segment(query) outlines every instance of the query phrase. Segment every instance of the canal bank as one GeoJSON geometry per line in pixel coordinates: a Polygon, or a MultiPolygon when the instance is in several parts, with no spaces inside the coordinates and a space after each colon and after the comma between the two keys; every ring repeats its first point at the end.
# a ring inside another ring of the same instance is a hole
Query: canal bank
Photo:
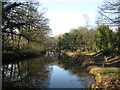
{"type": "Polygon", "coordinates": [[[5,63],[9,62],[7,63],[11,62],[21,60],[33,58],[45,55],[46,53],[46,51],[38,51],[40,52],[33,51],[27,50],[29,49],[23,50],[24,49],[20,50],[11,50],[7,51],[9,50],[4,50],[2,53],[2,62],[5,63]]]}
{"type": "Polygon", "coordinates": [[[95,81],[96,79],[96,84],[91,84],[91,86],[89,87],[94,88],[104,88],[102,87],[107,88],[120,88],[120,78],[119,80],[120,76],[119,78],[120,74],[120,66],[119,68],[120,60],[120,56],[114,53],[110,54],[112,55],[107,55],[107,56],[104,54],[100,52],[96,53],[96,52],[91,53],[83,52],[82,53],[78,52],[63,51],[61,52],[73,58],[77,63],[77,64],[79,67],[87,70],[87,72],[94,76],[95,81]]]}

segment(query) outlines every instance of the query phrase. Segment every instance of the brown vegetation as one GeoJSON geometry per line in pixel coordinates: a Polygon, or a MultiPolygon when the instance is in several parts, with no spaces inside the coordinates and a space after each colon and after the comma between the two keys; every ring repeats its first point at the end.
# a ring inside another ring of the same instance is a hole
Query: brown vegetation
{"type": "Polygon", "coordinates": [[[74,58],[75,55],[77,55],[76,57],[78,58],[73,59],[77,61],[79,66],[82,68],[86,69],[90,74],[94,75],[96,82],[95,86],[93,83],[91,86],[93,88],[120,88],[120,84],[119,80],[120,82],[119,76],[118,78],[120,71],[118,70],[117,72],[114,70],[120,69],[119,67],[120,61],[120,56],[114,56],[116,55],[111,56],[107,56],[106,58],[105,54],[104,56],[102,52],[96,53],[84,53],[86,52],[79,54],[78,54],[75,52],[69,52],[61,51],[65,54],[69,56],[74,58]]]}

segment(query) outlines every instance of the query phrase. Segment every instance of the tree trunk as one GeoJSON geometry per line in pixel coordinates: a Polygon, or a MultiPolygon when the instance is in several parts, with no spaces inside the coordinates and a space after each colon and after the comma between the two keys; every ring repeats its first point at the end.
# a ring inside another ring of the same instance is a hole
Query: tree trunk
{"type": "Polygon", "coordinates": [[[20,46],[21,36],[19,36],[18,45],[19,50],[20,48],[20,46]]]}

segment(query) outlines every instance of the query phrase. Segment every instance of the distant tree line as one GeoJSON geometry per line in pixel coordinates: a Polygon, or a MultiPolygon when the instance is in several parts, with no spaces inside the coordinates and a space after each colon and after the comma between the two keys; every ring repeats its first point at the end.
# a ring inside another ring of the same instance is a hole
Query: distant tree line
{"type": "Polygon", "coordinates": [[[37,3],[33,2],[11,2],[7,1],[9,2],[2,2],[2,43],[3,51],[7,50],[22,49],[38,50],[40,51],[46,49],[47,38],[49,37],[51,30],[49,27],[49,23],[48,25],[49,20],[44,17],[44,13],[47,12],[43,9],[40,9],[40,5],[37,1],[37,3]]]}
{"type": "Polygon", "coordinates": [[[63,50],[78,51],[82,51],[80,52],[87,51],[97,51],[112,50],[119,50],[120,52],[120,27],[117,31],[113,31],[109,28],[110,27],[105,25],[101,25],[97,27],[97,29],[92,30],[84,27],[76,29],[72,29],[69,33],[66,33],[62,35],[57,38],[57,50],[63,50]]]}
{"type": "Polygon", "coordinates": [[[62,50],[83,51],[103,51],[107,50],[108,51],[112,50],[116,50],[120,52],[120,1],[118,0],[115,1],[111,0],[105,0],[101,6],[99,7],[98,8],[98,16],[96,20],[96,24],[98,25],[96,29],[92,30],[85,27],[71,30],[69,33],[66,33],[62,35],[57,38],[57,46],[59,47],[58,50],[62,50]],[[112,30],[111,31],[111,27],[115,28],[117,29],[112,30]]]}
{"type": "Polygon", "coordinates": [[[58,45],[58,49],[63,50],[70,50],[74,51],[78,50],[83,51],[88,51],[96,49],[93,47],[93,39],[96,32],[95,30],[88,30],[87,28],[83,27],[80,28],[76,29],[73,29],[68,33],[63,34],[62,36],[58,38],[57,45],[58,45]]]}

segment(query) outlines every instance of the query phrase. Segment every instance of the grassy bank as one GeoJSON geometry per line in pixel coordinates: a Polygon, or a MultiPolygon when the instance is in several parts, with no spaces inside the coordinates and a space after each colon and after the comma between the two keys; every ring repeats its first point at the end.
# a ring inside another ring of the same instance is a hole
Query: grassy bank
{"type": "Polygon", "coordinates": [[[63,51],[61,52],[73,58],[78,62],[78,66],[81,68],[82,68],[86,69],[89,73],[93,75],[96,81],[96,84],[91,84],[91,87],[94,88],[120,88],[120,76],[119,78],[120,74],[120,55],[113,52],[114,53],[108,54],[106,56],[105,52],[91,52],[93,53],[83,52],[79,53],[77,52],[63,51]]]}
{"type": "Polygon", "coordinates": [[[90,74],[94,75],[96,82],[96,84],[92,84],[91,87],[94,88],[120,88],[120,83],[119,79],[120,81],[119,77],[120,75],[119,68],[113,67],[94,67],[96,68],[92,68],[89,72],[90,74]]]}
{"type": "Polygon", "coordinates": [[[30,58],[39,56],[45,54],[45,51],[43,51],[37,52],[26,49],[27,50],[23,49],[25,50],[18,50],[4,51],[2,53],[2,61],[3,63],[8,62],[19,60],[27,59],[30,58]]]}

